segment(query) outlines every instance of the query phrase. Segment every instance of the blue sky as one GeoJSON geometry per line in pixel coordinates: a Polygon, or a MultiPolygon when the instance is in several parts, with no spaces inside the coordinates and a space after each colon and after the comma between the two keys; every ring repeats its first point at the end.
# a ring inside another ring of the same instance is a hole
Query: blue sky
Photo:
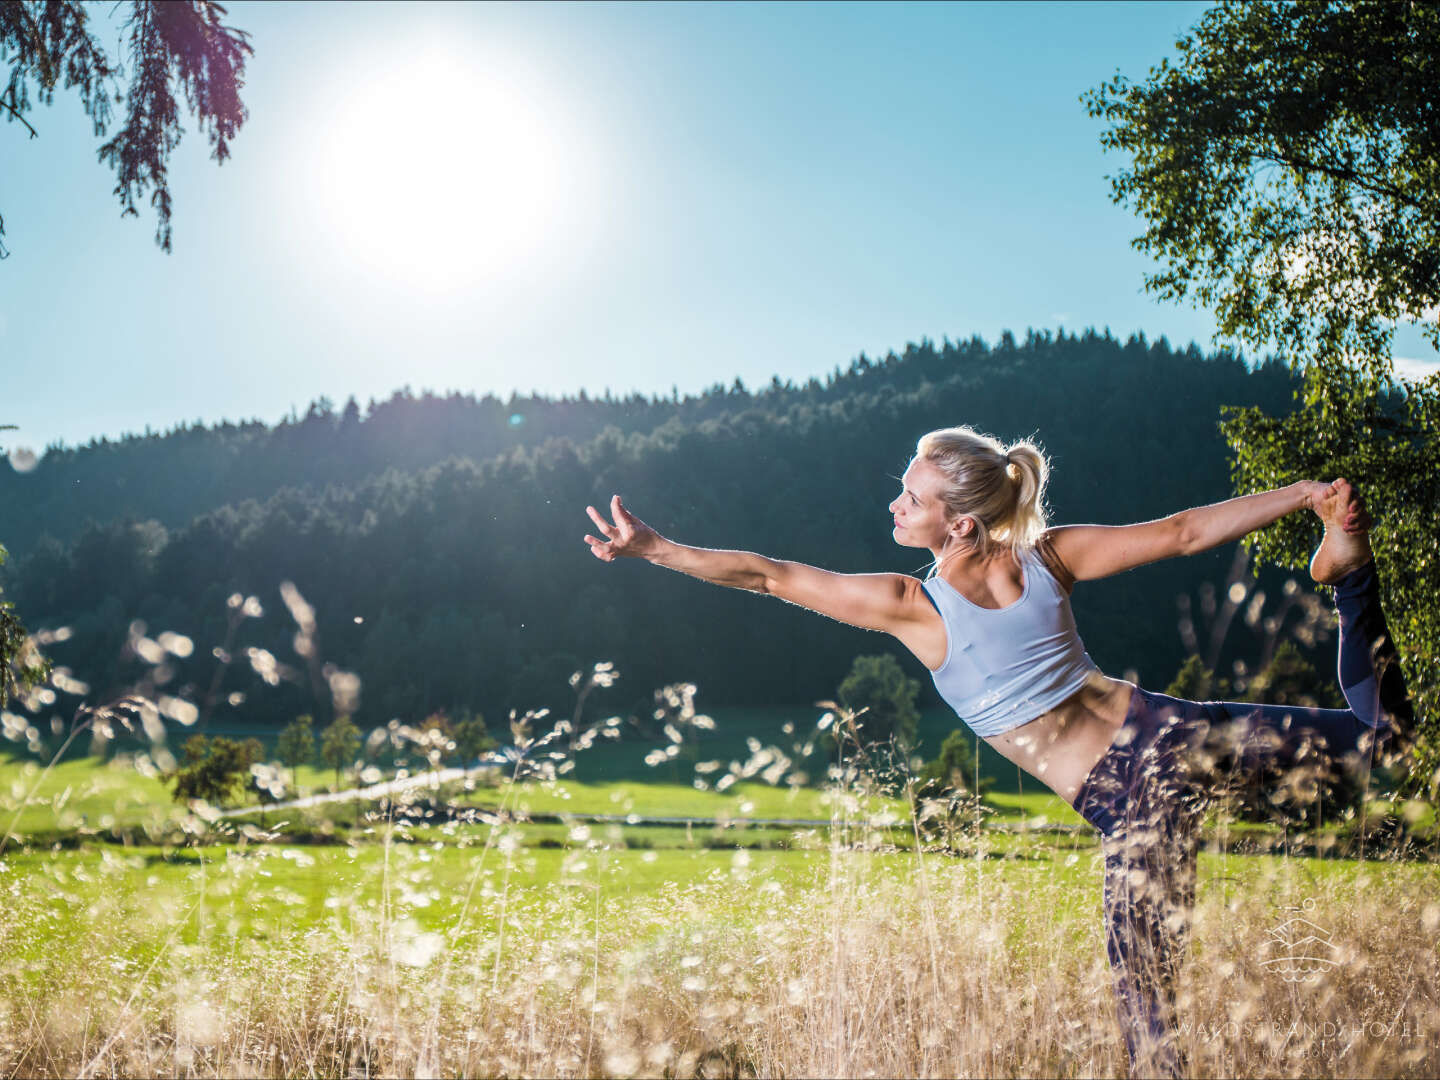
{"type": "MultiPolygon", "coordinates": [[[[153,246],[154,218],[121,219],[88,122],[71,94],[30,114],[42,137],[0,124],[0,200],[11,257],[0,264],[0,421],[21,424],[0,446],[68,444],[197,420],[278,418],[318,397],[385,397],[397,388],[507,392],[695,391],[718,381],[802,378],[915,341],[1062,325],[1209,343],[1214,324],[1205,312],[1154,303],[1141,290],[1147,262],[1128,247],[1138,221],[1109,201],[1106,175],[1123,164],[1104,155],[1078,96],[1119,69],[1138,78],[1204,10],[1205,4],[723,5],[280,5],[233,0],[228,22],[251,32],[255,49],[244,94],[251,115],[223,168],[208,160],[206,141],[191,129],[173,163],[175,254],[153,246]]],[[[1422,355],[1417,334],[1396,350],[1422,355]]]]}

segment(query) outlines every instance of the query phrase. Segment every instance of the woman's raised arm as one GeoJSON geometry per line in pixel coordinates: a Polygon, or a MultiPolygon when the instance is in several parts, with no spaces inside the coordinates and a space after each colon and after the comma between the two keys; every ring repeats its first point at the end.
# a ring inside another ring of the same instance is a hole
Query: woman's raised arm
{"type": "Polygon", "coordinates": [[[619,557],[639,558],[720,585],[771,595],[849,624],[899,635],[915,623],[917,616],[932,611],[917,579],[899,574],[839,574],[796,562],[776,560],[752,552],[707,549],[678,544],[661,536],[625,508],[618,495],[611,498],[611,522],[591,505],[586,510],[605,539],[586,534],[585,539],[595,557],[608,563],[619,557]]]}
{"type": "MultiPolygon", "coordinates": [[[[1047,532],[1056,552],[1077,580],[1098,579],[1163,559],[1202,552],[1244,536],[1298,509],[1314,509],[1333,484],[1306,480],[1287,487],[1226,500],[1215,504],[1189,509],[1155,521],[1125,526],[1076,525],[1053,528],[1047,532]]],[[[1358,509],[1345,524],[1347,532],[1360,524],[1364,509],[1358,509]]]]}

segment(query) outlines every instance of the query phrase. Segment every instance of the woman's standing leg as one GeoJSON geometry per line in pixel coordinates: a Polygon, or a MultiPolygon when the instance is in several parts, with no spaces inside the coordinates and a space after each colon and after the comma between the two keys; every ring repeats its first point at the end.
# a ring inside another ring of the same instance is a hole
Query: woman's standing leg
{"type": "Polygon", "coordinates": [[[1102,841],[1105,856],[1104,895],[1107,953],[1111,966],[1120,1023],[1126,1042],[1132,1077],[1179,1077],[1185,1075],[1186,1058],[1179,1044],[1175,999],[1179,973],[1188,945],[1195,897],[1196,847],[1195,831],[1187,813],[1153,815],[1150,822],[1129,827],[1102,841]]]}
{"type": "Polygon", "coordinates": [[[1185,736],[1197,723],[1204,724],[1205,712],[1200,705],[1136,689],[1121,734],[1083,787],[1075,807],[1103,834],[1105,936],[1120,1024],[1129,1056],[1131,1077],[1183,1076],[1187,1064],[1179,1043],[1175,1002],[1179,971],[1187,949],[1195,897],[1198,803],[1194,797],[1188,772],[1185,736]]]}

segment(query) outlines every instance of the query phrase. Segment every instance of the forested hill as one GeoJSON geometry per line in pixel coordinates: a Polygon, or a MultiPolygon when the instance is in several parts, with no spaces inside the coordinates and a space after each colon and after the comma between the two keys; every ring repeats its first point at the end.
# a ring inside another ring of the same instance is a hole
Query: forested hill
{"type": "Polygon", "coordinates": [[[455,457],[485,460],[512,449],[560,436],[582,444],[609,427],[625,433],[647,432],[672,419],[688,425],[752,408],[775,412],[800,404],[830,402],[886,384],[899,391],[964,370],[979,371],[1075,344],[1074,337],[1055,343],[1033,333],[1022,347],[1008,337],[993,351],[980,340],[935,346],[927,341],[875,362],[862,355],[848,367],[797,386],[777,380],[754,393],[737,380],[693,396],[572,398],[414,394],[408,388],[363,409],[352,397],[338,412],[327,399],[312,403],[306,412],[272,426],[259,422],[183,425],[170,432],[95,440],[81,448],[51,447],[33,473],[19,474],[0,461],[0,508],[0,534],[11,551],[24,554],[42,534],[70,540],[88,520],[103,521],[126,515],[178,527],[206,510],[251,498],[262,499],[287,486],[353,485],[391,469],[412,471],[455,457]]]}
{"type": "MultiPolygon", "coordinates": [[[[1125,347],[1107,335],[1067,336],[1031,335],[1018,344],[1007,333],[993,349],[979,339],[936,346],[927,341],[873,361],[863,355],[848,366],[798,386],[777,380],[753,392],[737,380],[693,396],[565,398],[414,394],[408,388],[363,409],[353,398],[338,410],[324,398],[274,426],[259,422],[182,425],[170,432],[94,440],[82,448],[50,447],[35,470],[21,475],[0,458],[0,538],[14,554],[25,554],[42,535],[68,541],[87,523],[127,516],[177,527],[206,511],[248,499],[265,499],[283,487],[353,485],[389,470],[414,471],[458,456],[481,462],[517,447],[532,447],[559,436],[581,445],[609,427],[624,433],[647,433],[672,420],[688,426],[753,409],[779,415],[798,405],[816,405],[881,390],[902,391],[962,374],[979,375],[1029,364],[1061,363],[1078,376],[1085,367],[1103,368],[1124,348],[1174,359],[1163,341],[1154,351],[1135,341],[1125,347]]],[[[1194,345],[1184,357],[1200,360],[1194,345]]]]}
{"type": "MultiPolygon", "coordinates": [[[[305,418],[276,426],[203,427],[50,454],[32,475],[5,475],[0,538],[24,554],[8,569],[5,590],[32,626],[69,624],[74,636],[51,651],[99,694],[125,686],[142,668],[123,646],[132,619],[196,642],[172,686],[200,702],[209,695],[232,593],[259,596],[266,613],[241,625],[234,653],[255,645],[304,672],[293,650],[295,627],[277,589],[290,580],[316,611],[320,660],[362,677],[361,720],[420,719],[435,709],[482,711],[493,718],[510,706],[569,708],[568,675],[583,663],[614,660],[623,678],[600,708],[638,707],[659,684],[692,680],[708,704],[808,702],[831,694],[855,654],[892,648],[888,641],[761,597],[711,587],[643,564],[600,565],[583,546],[584,506],[622,492],[633,511],[676,540],[748,548],[846,571],[920,569],[923,554],[893,546],[887,505],[918,434],[963,421],[1006,438],[1036,435],[1053,456],[1052,520],[1125,523],[1227,496],[1227,457],[1216,427],[1222,405],[1257,404],[1274,413],[1290,407],[1292,380],[1278,365],[1249,370],[1239,360],[1092,335],[921,347],[800,387],[774,386],[756,395],[734,388],[683,400],[547,401],[398,396],[360,416],[313,407],[305,418]]],[[[1077,589],[1074,604],[1088,648],[1101,667],[1163,687],[1184,657],[1176,627],[1176,596],[1223,577],[1229,552],[1171,562],[1077,589]]],[[[254,724],[283,723],[300,711],[328,714],[321,678],[267,685],[249,665],[235,664],[215,690],[218,716],[254,724]]]]}

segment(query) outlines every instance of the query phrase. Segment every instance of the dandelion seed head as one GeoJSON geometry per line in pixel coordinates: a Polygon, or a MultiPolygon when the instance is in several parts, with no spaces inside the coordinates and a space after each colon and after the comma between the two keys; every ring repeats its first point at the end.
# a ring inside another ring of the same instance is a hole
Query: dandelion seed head
{"type": "Polygon", "coordinates": [[[198,720],[199,710],[193,703],[178,697],[165,695],[158,698],[158,712],[184,726],[191,726],[198,720]]]}
{"type": "Polygon", "coordinates": [[[336,714],[351,715],[359,706],[361,683],[359,676],[351,672],[343,671],[327,665],[325,673],[332,698],[333,706],[336,714]]]}
{"type": "Polygon", "coordinates": [[[91,690],[88,684],[73,677],[69,667],[57,667],[52,671],[51,682],[54,687],[61,692],[75,696],[85,696],[91,690]]]}
{"type": "Polygon", "coordinates": [[[1426,933],[1433,934],[1440,929],[1440,905],[1432,902],[1425,905],[1421,913],[1421,923],[1426,933]]]}
{"type": "Polygon", "coordinates": [[[157,642],[165,651],[178,658],[183,659],[189,658],[193,654],[194,646],[192,639],[184,635],[168,631],[158,634],[157,642]]]}

